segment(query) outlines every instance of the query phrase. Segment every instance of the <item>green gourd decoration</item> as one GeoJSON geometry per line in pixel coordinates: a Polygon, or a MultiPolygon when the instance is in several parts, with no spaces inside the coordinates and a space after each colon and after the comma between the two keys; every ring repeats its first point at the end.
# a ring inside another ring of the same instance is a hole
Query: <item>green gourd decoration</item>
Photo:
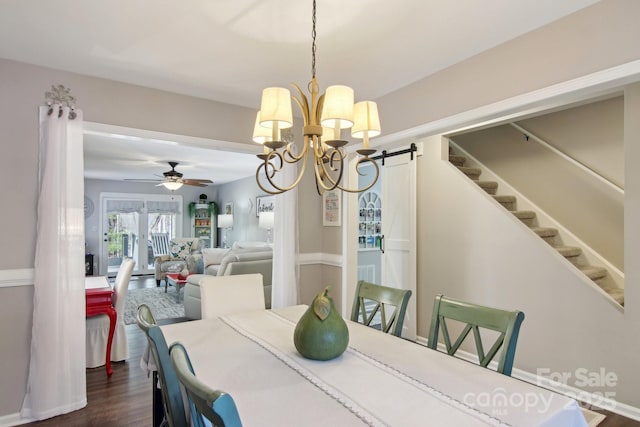
{"type": "Polygon", "coordinates": [[[345,322],[335,308],[333,301],[328,295],[329,286],[315,297],[312,303],[297,323],[294,333],[294,344],[299,353],[305,358],[324,361],[333,359],[339,356],[346,350],[349,340],[349,332],[345,322]]]}

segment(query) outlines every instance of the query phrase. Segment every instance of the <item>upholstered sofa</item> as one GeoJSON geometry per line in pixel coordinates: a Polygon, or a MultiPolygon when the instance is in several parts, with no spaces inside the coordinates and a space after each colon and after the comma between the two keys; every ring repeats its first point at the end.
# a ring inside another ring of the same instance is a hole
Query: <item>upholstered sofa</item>
{"type": "Polygon", "coordinates": [[[161,255],[154,257],[155,277],[156,283],[159,288],[162,280],[165,280],[165,290],[166,292],[167,285],[166,276],[168,272],[175,271],[179,271],[187,267],[187,258],[199,250],[199,238],[174,238],[169,241],[169,254],[161,255]]]}
{"type": "Polygon", "coordinates": [[[201,304],[199,280],[206,275],[214,275],[218,276],[229,275],[251,274],[256,273],[262,274],[266,308],[271,308],[272,264],[273,253],[271,247],[263,243],[258,242],[253,244],[245,243],[236,243],[231,249],[209,248],[203,249],[201,254],[194,254],[188,257],[187,262],[188,268],[191,274],[188,278],[184,290],[184,305],[186,317],[193,319],[201,319],[201,304]]]}

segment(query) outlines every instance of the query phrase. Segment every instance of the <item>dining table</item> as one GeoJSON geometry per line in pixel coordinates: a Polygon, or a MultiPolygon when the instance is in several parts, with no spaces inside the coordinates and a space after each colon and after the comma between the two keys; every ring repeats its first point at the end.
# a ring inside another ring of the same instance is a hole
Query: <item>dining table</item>
{"type": "MultiPolygon", "coordinates": [[[[244,426],[421,426],[425,425],[462,426],[509,425],[513,426],[582,427],[587,425],[577,402],[571,398],[412,342],[348,320],[349,344],[344,353],[333,360],[321,361],[306,359],[297,352],[293,338],[295,326],[307,308],[304,304],[277,309],[242,312],[213,319],[198,320],[160,326],[168,345],[179,341],[187,350],[197,377],[212,389],[229,393],[235,401],[244,426]]],[[[154,369],[151,362],[146,368],[154,369]]],[[[142,365],[149,362],[143,358],[142,365]]]]}
{"type": "Polygon", "coordinates": [[[113,305],[113,289],[109,283],[108,278],[104,276],[87,276],[85,279],[85,291],[86,317],[90,317],[105,314],[109,317],[109,330],[105,356],[105,367],[107,375],[110,377],[113,373],[111,365],[111,349],[117,318],[117,313],[113,305]]]}

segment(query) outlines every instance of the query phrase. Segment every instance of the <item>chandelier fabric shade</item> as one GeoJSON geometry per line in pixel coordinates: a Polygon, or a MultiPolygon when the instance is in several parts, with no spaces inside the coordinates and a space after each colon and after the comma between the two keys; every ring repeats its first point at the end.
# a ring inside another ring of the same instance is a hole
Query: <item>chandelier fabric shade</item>
{"type": "Polygon", "coordinates": [[[354,108],[354,93],[353,89],[347,86],[337,85],[327,87],[325,93],[324,102],[321,117],[321,126],[336,129],[350,128],[353,124],[354,108]]]}
{"type": "Polygon", "coordinates": [[[308,86],[310,98],[295,84],[291,84],[297,92],[293,97],[287,88],[270,87],[263,90],[260,110],[257,115],[252,138],[254,142],[264,144],[264,152],[258,156],[262,161],[256,170],[256,182],[261,189],[270,194],[281,194],[294,188],[299,184],[305,172],[308,158],[312,161],[316,187],[319,194],[336,189],[349,192],[359,192],[369,190],[376,182],[379,175],[378,163],[370,157],[377,150],[369,149],[369,138],[379,135],[381,130],[377,107],[373,101],[354,103],[355,96],[352,88],[342,85],[329,86],[324,93],[320,92],[315,70],[316,0],[313,0],[312,27],[312,77],[308,86]],[[363,148],[355,150],[360,155],[355,164],[356,172],[363,177],[367,184],[360,188],[348,188],[341,183],[348,154],[343,147],[349,142],[340,138],[341,129],[352,128],[352,137],[363,139],[363,148]],[[280,130],[289,128],[293,125],[291,105],[292,99],[297,103],[303,119],[303,144],[297,146],[289,139],[285,142],[280,140],[280,130]],[[292,182],[283,184],[275,176],[300,161],[296,178],[292,182]],[[368,162],[373,168],[359,168],[368,162]],[[374,176],[367,181],[369,175],[374,176]]]}
{"type": "Polygon", "coordinates": [[[261,120],[261,113],[259,110],[256,115],[256,119],[254,127],[253,137],[252,139],[255,143],[262,144],[273,140],[272,136],[272,132],[270,128],[265,127],[260,124],[261,120]]]}
{"type": "Polygon", "coordinates": [[[351,134],[353,138],[363,139],[364,148],[368,148],[368,138],[380,135],[381,129],[377,106],[376,102],[368,101],[362,101],[354,105],[354,123],[351,129],[351,134]]]}
{"type": "Polygon", "coordinates": [[[289,89],[278,87],[270,87],[263,90],[260,112],[260,125],[270,129],[276,128],[281,129],[292,127],[293,123],[291,101],[291,95],[289,89]]]}

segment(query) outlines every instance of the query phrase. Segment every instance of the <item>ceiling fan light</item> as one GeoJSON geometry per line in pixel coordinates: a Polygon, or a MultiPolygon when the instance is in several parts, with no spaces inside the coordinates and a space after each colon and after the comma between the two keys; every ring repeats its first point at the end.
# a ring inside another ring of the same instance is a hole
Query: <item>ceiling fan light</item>
{"type": "Polygon", "coordinates": [[[166,181],[168,182],[163,182],[162,185],[166,188],[171,191],[174,191],[182,187],[183,185],[183,183],[175,181],[166,181]]]}
{"type": "Polygon", "coordinates": [[[348,128],[353,125],[354,107],[354,92],[352,88],[342,85],[334,85],[328,87],[325,92],[321,118],[321,125],[327,127],[341,129],[348,128]]]}

